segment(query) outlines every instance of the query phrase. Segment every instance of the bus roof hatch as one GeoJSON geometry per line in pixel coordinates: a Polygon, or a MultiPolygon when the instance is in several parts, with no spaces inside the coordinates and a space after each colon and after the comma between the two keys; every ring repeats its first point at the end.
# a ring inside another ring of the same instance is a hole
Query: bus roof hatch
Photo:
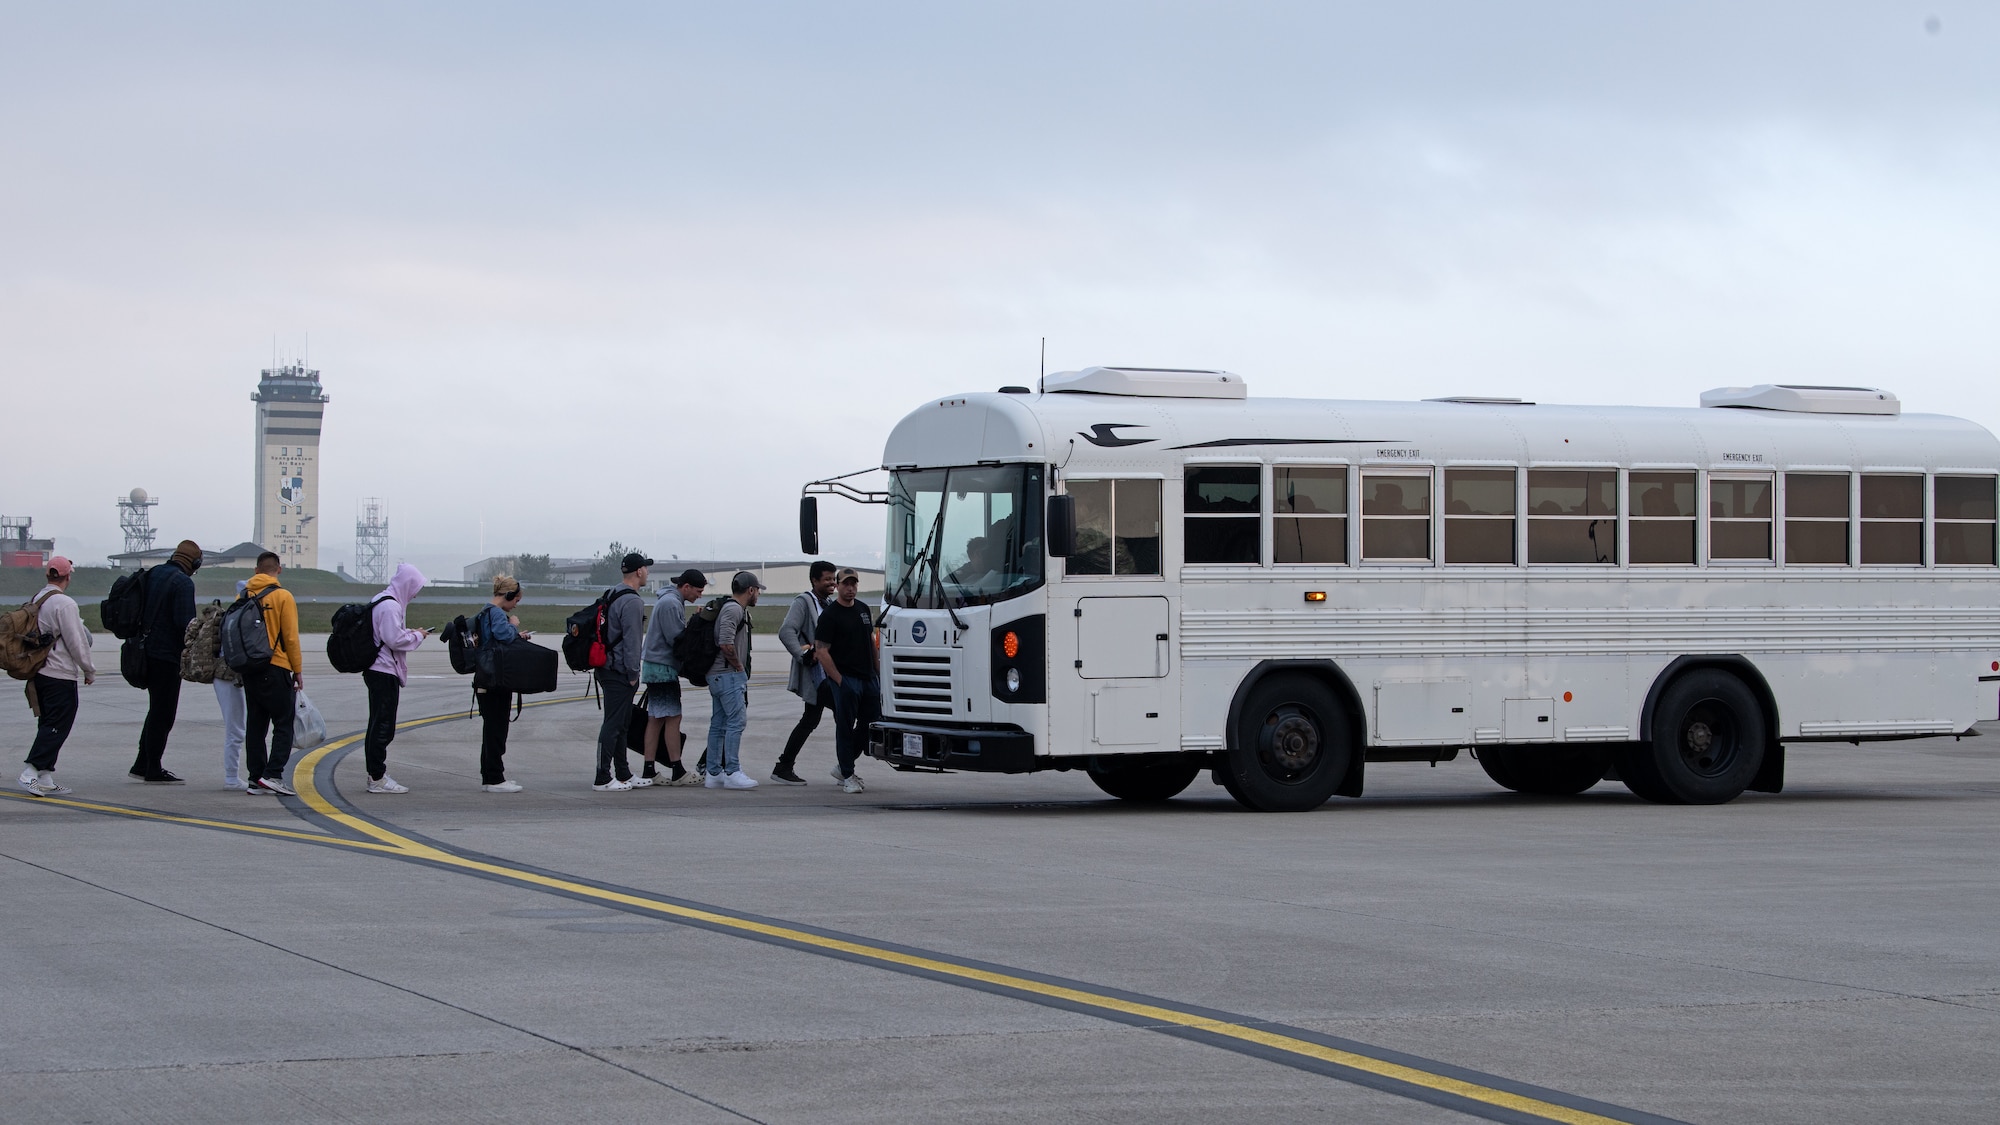
{"type": "Polygon", "coordinates": [[[1761,384],[1748,387],[1726,387],[1705,391],[1700,398],[1700,406],[1718,408],[1729,407],[1812,413],[1837,414],[1899,415],[1900,403],[1895,394],[1875,388],[1834,386],[1761,384]]]}
{"type": "Polygon", "coordinates": [[[1046,377],[1043,388],[1050,393],[1076,393],[1144,397],[1189,398],[1242,400],[1247,398],[1247,386],[1240,376],[1223,371],[1092,366],[1079,371],[1059,372],[1046,377]]]}

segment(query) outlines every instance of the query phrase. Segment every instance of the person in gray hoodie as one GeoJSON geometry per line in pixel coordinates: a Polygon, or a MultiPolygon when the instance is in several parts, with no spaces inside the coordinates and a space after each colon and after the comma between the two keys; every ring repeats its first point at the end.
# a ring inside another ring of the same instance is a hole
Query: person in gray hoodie
{"type": "Polygon", "coordinates": [[[652,560],[637,552],[629,552],[621,561],[622,584],[606,590],[605,633],[606,663],[594,673],[602,693],[603,715],[597,742],[597,766],[592,788],[603,792],[621,792],[654,784],[651,778],[634,781],[627,757],[627,742],[635,695],[641,681],[641,654],[644,635],[644,602],[638,591],[644,588],[652,560]]]}
{"type": "Polygon", "coordinates": [[[54,772],[61,748],[68,737],[78,711],[79,678],[84,685],[94,684],[95,670],[90,656],[91,636],[83,624],[77,604],[67,593],[74,567],[68,558],[56,555],[50,559],[45,572],[46,584],[33,600],[39,604],[38,629],[55,638],[42,667],[34,675],[29,685],[29,700],[37,720],[37,731],[18,783],[28,792],[37,797],[64,796],[73,791],[57,781],[54,772]]]}
{"type": "Polygon", "coordinates": [[[682,687],[672,656],[673,642],[685,628],[688,606],[698,603],[707,582],[703,572],[689,567],[673,580],[671,587],[662,593],[655,605],[641,654],[641,679],[646,688],[647,719],[643,746],[644,760],[640,779],[657,781],[657,759],[663,741],[672,775],[662,783],[669,786],[693,786],[701,783],[701,776],[684,768],[682,755],[686,739],[680,730],[683,712],[682,687]]]}

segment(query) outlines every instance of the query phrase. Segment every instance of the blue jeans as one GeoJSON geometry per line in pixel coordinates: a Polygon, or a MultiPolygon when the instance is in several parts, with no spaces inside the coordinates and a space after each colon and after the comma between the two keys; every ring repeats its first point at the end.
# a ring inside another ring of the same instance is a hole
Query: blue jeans
{"type": "Polygon", "coordinates": [[[747,723],[747,674],[742,672],[710,673],[707,679],[713,706],[706,744],[705,769],[709,775],[726,775],[740,771],[740,746],[747,723]]]}
{"type": "Polygon", "coordinates": [[[839,774],[843,777],[852,776],[856,761],[865,753],[870,735],[870,725],[880,718],[881,697],[879,680],[873,677],[844,675],[842,681],[834,686],[833,697],[836,723],[835,728],[836,751],[839,774]]]}

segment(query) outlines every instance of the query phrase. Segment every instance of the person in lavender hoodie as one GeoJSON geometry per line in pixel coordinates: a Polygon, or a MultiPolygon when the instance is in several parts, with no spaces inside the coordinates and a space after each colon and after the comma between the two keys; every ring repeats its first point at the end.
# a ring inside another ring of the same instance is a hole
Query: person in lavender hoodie
{"type": "Polygon", "coordinates": [[[369,714],[364,743],[364,759],[369,781],[366,792],[373,794],[398,794],[410,791],[386,774],[387,747],[394,737],[401,688],[407,684],[407,653],[417,648],[428,635],[428,629],[410,629],[406,623],[407,606],[427,581],[415,566],[401,562],[384,592],[371,603],[371,620],[379,651],[376,661],[362,674],[367,691],[369,714]]]}

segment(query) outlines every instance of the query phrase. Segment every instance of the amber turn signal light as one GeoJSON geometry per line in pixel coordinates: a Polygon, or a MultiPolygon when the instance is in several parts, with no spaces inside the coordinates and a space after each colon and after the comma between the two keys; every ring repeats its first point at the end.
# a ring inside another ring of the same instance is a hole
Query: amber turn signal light
{"type": "Polygon", "coordinates": [[[1010,660],[1018,657],[1020,650],[1020,643],[1018,635],[1014,631],[1009,631],[1002,636],[1001,646],[1004,656],[1010,660]]]}
{"type": "Polygon", "coordinates": [[[1325,602],[1327,597],[1326,591],[1307,591],[1304,595],[1304,601],[1314,603],[1325,602]]]}

